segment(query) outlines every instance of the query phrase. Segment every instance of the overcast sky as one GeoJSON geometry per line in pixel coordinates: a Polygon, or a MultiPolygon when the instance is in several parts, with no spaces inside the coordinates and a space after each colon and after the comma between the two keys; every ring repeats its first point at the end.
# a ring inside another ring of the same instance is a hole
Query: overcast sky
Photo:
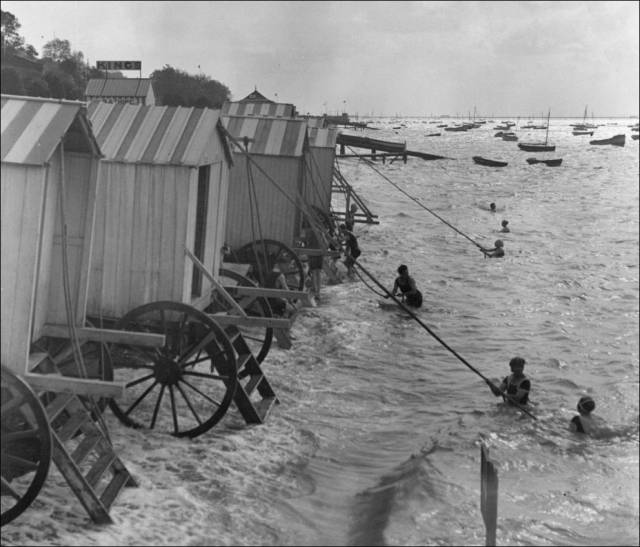
{"type": "MultiPolygon", "coordinates": [[[[448,113],[466,115],[476,107],[478,115],[543,115],[550,107],[552,115],[582,117],[585,106],[596,116],[626,116],[639,114],[639,1],[523,2],[307,2],[88,2],[2,1],[2,9],[15,14],[21,25],[20,34],[41,53],[43,44],[55,37],[69,40],[73,50],[81,50],[93,66],[96,60],[141,60],[143,77],[167,64],[194,74],[201,72],[227,86],[236,101],[256,89],[272,100],[295,104],[300,112],[317,114],[344,110],[361,116],[380,115],[425,116],[448,113]]],[[[138,72],[126,72],[126,76],[137,77],[138,72]]]]}

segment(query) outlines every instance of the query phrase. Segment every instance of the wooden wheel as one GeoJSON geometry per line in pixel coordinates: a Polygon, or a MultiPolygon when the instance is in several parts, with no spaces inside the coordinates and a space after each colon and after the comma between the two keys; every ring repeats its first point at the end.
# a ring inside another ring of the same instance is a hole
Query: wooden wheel
{"type": "Polygon", "coordinates": [[[51,432],[46,413],[40,401],[29,385],[3,365],[1,371],[1,518],[0,525],[4,526],[22,513],[37,496],[47,476],[52,455],[51,432]]]}
{"type": "Polygon", "coordinates": [[[253,276],[260,285],[265,286],[265,281],[274,266],[279,265],[282,272],[285,276],[289,289],[303,291],[305,284],[305,272],[302,262],[293,250],[282,242],[269,239],[262,239],[246,244],[233,254],[237,262],[248,263],[253,266],[253,276]]]}
{"type": "Polygon", "coordinates": [[[153,429],[157,427],[179,437],[195,437],[209,430],[222,419],[233,399],[237,385],[237,365],[233,347],[221,327],[206,314],[189,305],[170,301],[162,301],[143,305],[129,312],[117,323],[116,328],[122,330],[165,334],[167,343],[161,349],[118,344],[111,347],[115,381],[126,381],[126,391],[122,401],[111,400],[109,404],[115,415],[127,426],[153,429]]]}
{"type": "MultiPolygon", "coordinates": [[[[238,325],[237,326],[257,361],[261,363],[269,352],[273,337],[273,327],[246,326],[238,325]]],[[[228,290],[230,294],[249,316],[266,318],[273,317],[273,313],[267,298],[263,297],[240,296],[233,290],[228,290]]],[[[219,272],[219,282],[225,286],[235,285],[242,286],[257,286],[257,283],[246,277],[231,270],[221,268],[219,272]]],[[[213,291],[212,301],[206,312],[211,313],[230,310],[231,306],[218,291],[213,291]]]]}

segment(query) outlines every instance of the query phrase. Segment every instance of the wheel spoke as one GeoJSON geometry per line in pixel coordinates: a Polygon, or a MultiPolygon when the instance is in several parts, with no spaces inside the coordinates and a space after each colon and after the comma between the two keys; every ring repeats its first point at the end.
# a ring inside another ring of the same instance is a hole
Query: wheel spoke
{"type": "Polygon", "coordinates": [[[204,393],[199,389],[187,381],[183,378],[182,381],[184,384],[196,392],[204,398],[213,404],[219,407],[220,407],[222,403],[217,401],[213,399],[209,396],[204,393]]]}
{"type": "Polygon", "coordinates": [[[192,366],[198,365],[197,364],[205,362],[210,361],[211,357],[210,356],[205,354],[201,357],[200,358],[201,353],[201,351],[196,357],[194,360],[186,362],[180,366],[184,369],[187,367],[192,366]]]}
{"type": "Polygon", "coordinates": [[[215,340],[215,332],[210,332],[207,336],[203,337],[197,344],[193,346],[184,354],[179,356],[177,363],[179,366],[183,367],[185,363],[194,353],[199,352],[210,344],[212,340],[215,340]]]}
{"type": "Polygon", "coordinates": [[[3,465],[12,464],[16,467],[24,468],[27,471],[35,471],[38,467],[38,461],[34,462],[35,461],[28,460],[12,454],[5,453],[3,465]]]}
{"type": "Polygon", "coordinates": [[[6,447],[6,443],[13,442],[17,440],[28,439],[38,439],[38,434],[37,430],[33,429],[29,429],[27,430],[17,431],[4,433],[4,431],[2,435],[2,442],[6,447]]]}
{"type": "Polygon", "coordinates": [[[22,405],[25,401],[24,395],[20,394],[12,393],[13,398],[7,402],[1,405],[1,411],[4,416],[9,412],[22,405]]]}
{"type": "Polygon", "coordinates": [[[189,408],[196,420],[200,425],[203,423],[199,416],[193,407],[189,399],[179,383],[176,386],[189,408]]]}
{"type": "Polygon", "coordinates": [[[3,495],[8,494],[13,498],[16,500],[20,500],[21,496],[13,489],[8,481],[3,477],[2,477],[1,481],[2,485],[1,487],[3,495]]]}
{"type": "Polygon", "coordinates": [[[178,434],[178,422],[176,406],[173,388],[170,384],[169,386],[169,390],[171,406],[173,420],[174,428],[174,434],[178,434]]]}
{"type": "Polygon", "coordinates": [[[147,375],[127,383],[126,386],[128,388],[132,387],[141,383],[154,377],[154,373],[147,375]]]}
{"type": "Polygon", "coordinates": [[[194,371],[185,371],[184,374],[186,375],[199,377],[216,380],[220,380],[224,381],[229,380],[229,375],[217,375],[205,373],[202,373],[194,371]]]}
{"type": "Polygon", "coordinates": [[[135,409],[138,405],[151,391],[158,383],[158,382],[159,381],[155,380],[152,385],[147,388],[129,408],[125,411],[124,415],[127,416],[135,409]]]}
{"type": "Polygon", "coordinates": [[[157,398],[153,413],[152,418],[150,425],[150,429],[153,429],[155,425],[160,405],[164,392],[165,388],[165,385],[163,384],[160,391],[158,398],[157,398]]]}

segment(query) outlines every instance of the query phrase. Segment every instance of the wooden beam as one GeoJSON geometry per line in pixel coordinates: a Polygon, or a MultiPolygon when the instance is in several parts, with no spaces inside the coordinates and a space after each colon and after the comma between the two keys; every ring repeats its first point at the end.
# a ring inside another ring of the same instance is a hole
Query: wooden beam
{"type": "Polygon", "coordinates": [[[226,314],[222,312],[218,314],[208,314],[211,319],[212,319],[222,326],[229,325],[252,326],[264,327],[281,328],[286,329],[291,327],[292,320],[281,318],[274,318],[255,316],[244,316],[244,317],[226,314]]]}
{"type": "Polygon", "coordinates": [[[64,376],[57,374],[47,374],[27,373],[23,377],[35,391],[67,392],[78,395],[108,397],[118,398],[124,394],[126,384],[93,379],[87,379],[64,376]]]}
{"type": "Polygon", "coordinates": [[[297,299],[302,300],[305,304],[309,305],[311,304],[310,293],[303,291],[279,289],[274,289],[261,287],[247,286],[225,286],[226,290],[235,292],[240,295],[260,297],[282,298],[289,299],[297,299]]]}
{"type": "Polygon", "coordinates": [[[294,247],[293,250],[297,255],[318,256],[340,257],[341,253],[338,251],[334,251],[326,249],[315,249],[300,247],[294,247]]]}
{"type": "MultiPolygon", "coordinates": [[[[91,328],[87,327],[76,327],[75,330],[78,336],[81,341],[91,341],[107,343],[117,343],[153,347],[162,347],[166,344],[165,335],[161,334],[137,332],[120,330],[91,328]]],[[[63,325],[45,324],[42,329],[42,335],[46,336],[64,338],[69,338],[69,326],[63,325]]]]}

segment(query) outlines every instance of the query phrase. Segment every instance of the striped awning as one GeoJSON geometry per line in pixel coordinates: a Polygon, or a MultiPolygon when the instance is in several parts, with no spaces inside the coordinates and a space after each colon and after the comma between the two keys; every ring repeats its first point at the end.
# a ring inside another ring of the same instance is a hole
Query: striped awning
{"type": "Polygon", "coordinates": [[[89,104],[89,117],[95,134],[106,161],[114,161],[130,163],[171,164],[193,166],[203,165],[215,156],[224,145],[223,140],[217,133],[217,125],[220,119],[218,110],[203,108],[133,105],[126,103],[110,103],[94,101],[89,104]],[[220,144],[212,149],[212,140],[220,144]]]}
{"type": "Polygon", "coordinates": [[[95,79],[89,79],[85,92],[85,97],[89,97],[93,98],[98,97],[146,97],[151,85],[151,80],[147,78],[117,78],[95,79]]]}
{"type": "Polygon", "coordinates": [[[336,145],[336,141],[338,130],[336,127],[322,128],[308,127],[309,147],[324,148],[334,148],[336,145]]]}
{"type": "Polygon", "coordinates": [[[222,115],[239,116],[257,116],[280,117],[290,118],[293,117],[295,108],[293,104],[266,102],[225,102],[222,106],[222,115]]]}
{"type": "MultiPolygon", "coordinates": [[[[63,137],[67,132],[78,115],[84,116],[85,105],[81,102],[42,98],[7,95],[1,95],[1,162],[31,165],[42,165],[48,161],[63,137]]],[[[93,147],[98,151],[93,142],[93,147]]]]}
{"type": "Polygon", "coordinates": [[[305,146],[307,127],[306,120],[300,119],[245,117],[231,116],[222,116],[222,123],[234,139],[242,140],[246,136],[249,140],[249,152],[253,154],[298,157],[302,155],[305,146]]]}

